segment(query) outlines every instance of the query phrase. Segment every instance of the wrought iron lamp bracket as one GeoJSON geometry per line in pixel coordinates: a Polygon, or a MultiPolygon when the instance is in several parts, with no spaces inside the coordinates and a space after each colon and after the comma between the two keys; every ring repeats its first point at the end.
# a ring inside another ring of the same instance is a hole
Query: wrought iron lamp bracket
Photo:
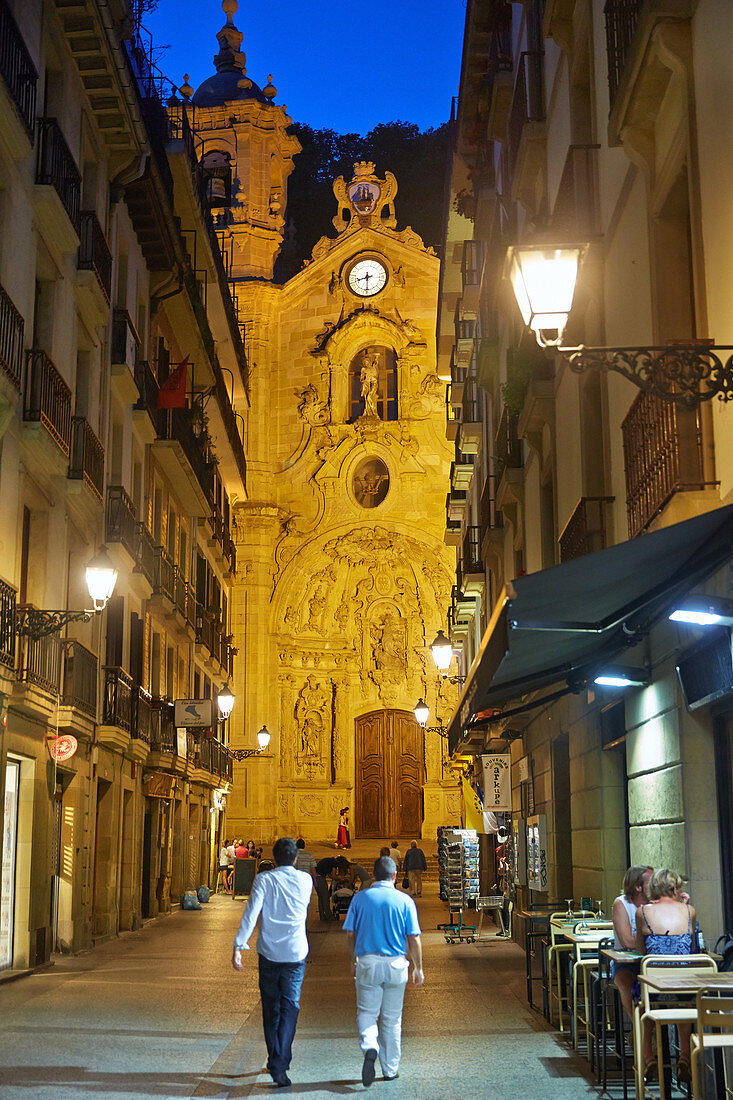
{"type": "Polygon", "coordinates": [[[558,349],[568,361],[571,370],[579,374],[594,369],[613,371],[620,374],[640,389],[662,400],[692,408],[714,398],[724,402],[733,400],[733,346],[721,345],[701,341],[697,343],[642,347],[562,347],[558,349]]]}
{"type": "Polygon", "coordinates": [[[239,761],[242,761],[261,754],[264,750],[260,749],[230,749],[227,750],[232,759],[239,761]]]}
{"type": "Polygon", "coordinates": [[[69,624],[78,622],[85,623],[90,621],[97,612],[93,610],[77,611],[39,609],[22,605],[16,609],[16,623],[15,628],[18,635],[28,637],[35,640],[60,632],[69,624]]]}
{"type": "Polygon", "coordinates": [[[436,726],[423,726],[422,728],[425,733],[436,733],[443,738],[448,739],[449,735],[448,729],[442,725],[436,726]]]}

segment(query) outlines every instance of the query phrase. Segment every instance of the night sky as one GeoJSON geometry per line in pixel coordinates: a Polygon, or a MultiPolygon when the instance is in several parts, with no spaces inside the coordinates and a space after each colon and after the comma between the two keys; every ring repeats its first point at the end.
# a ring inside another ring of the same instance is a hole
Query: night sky
{"type": "MultiPolygon", "coordinates": [[[[243,34],[248,76],[262,88],[270,71],[278,91],[276,103],[285,104],[292,119],[319,128],[331,128],[341,132],[367,133],[375,124],[400,119],[427,128],[448,120],[452,96],[457,94],[466,0],[370,0],[357,4],[336,3],[332,0],[282,0],[278,5],[243,1],[233,20],[243,34]]],[[[159,0],[158,9],[146,16],[145,23],[157,46],[170,45],[159,63],[167,76],[180,86],[186,71],[194,88],[214,72],[213,57],[218,48],[215,36],[226,20],[219,0],[159,0]]]]}

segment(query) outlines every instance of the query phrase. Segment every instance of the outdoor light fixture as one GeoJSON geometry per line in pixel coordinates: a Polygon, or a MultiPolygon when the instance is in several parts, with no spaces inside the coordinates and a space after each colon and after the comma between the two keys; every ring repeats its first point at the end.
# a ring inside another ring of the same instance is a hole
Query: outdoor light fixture
{"type": "Polygon", "coordinates": [[[454,654],[454,650],[450,642],[441,629],[431,644],[431,649],[434,662],[438,671],[442,674],[443,678],[448,680],[452,683],[459,684],[464,682],[465,678],[457,675],[453,676],[448,675],[447,671],[452,661],[454,654]]]}
{"type": "Polygon", "coordinates": [[[438,726],[430,727],[427,724],[430,712],[429,708],[422,698],[420,698],[414,709],[415,718],[424,731],[437,733],[441,736],[447,738],[448,736],[448,731],[443,725],[441,721],[438,726]]]}
{"type": "Polygon", "coordinates": [[[733,601],[724,600],[703,595],[697,596],[692,595],[686,598],[669,616],[670,621],[697,626],[733,625],[733,601]]]}
{"type": "Polygon", "coordinates": [[[217,704],[220,716],[222,720],[228,719],[232,712],[235,701],[235,697],[227,684],[217,695],[217,704]]]}
{"type": "Polygon", "coordinates": [[[608,666],[595,676],[593,681],[597,686],[619,688],[646,686],[649,682],[649,677],[645,671],[624,666],[608,666]]]}
{"type": "Polygon", "coordinates": [[[258,749],[230,749],[228,750],[232,758],[237,760],[242,761],[261,754],[268,746],[272,735],[264,724],[257,734],[258,749]]]}
{"type": "Polygon", "coordinates": [[[510,277],[516,298],[526,326],[532,329],[541,347],[560,346],[572,306],[582,250],[580,247],[549,247],[533,245],[515,247],[512,251],[510,277]]]}
{"type": "Polygon", "coordinates": [[[80,622],[89,622],[93,616],[104,610],[113,593],[118,575],[105,546],[101,547],[87,565],[85,575],[89,595],[93,605],[91,609],[81,611],[37,609],[28,605],[18,607],[16,611],[16,632],[20,635],[38,639],[58,632],[71,623],[80,622]]]}
{"type": "Polygon", "coordinates": [[[540,346],[555,349],[564,356],[575,373],[582,374],[589,370],[613,371],[620,374],[640,389],[661,399],[691,408],[714,397],[726,402],[733,398],[733,345],[716,345],[711,339],[644,347],[562,347],[563,334],[573,303],[576,283],[584,246],[535,244],[513,246],[508,252],[509,278],[525,325],[533,331],[540,346]]]}

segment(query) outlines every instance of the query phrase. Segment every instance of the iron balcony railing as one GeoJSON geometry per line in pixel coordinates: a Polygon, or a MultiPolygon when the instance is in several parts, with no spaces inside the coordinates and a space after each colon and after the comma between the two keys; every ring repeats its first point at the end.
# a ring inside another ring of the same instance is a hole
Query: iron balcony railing
{"type": "Polygon", "coordinates": [[[136,534],[136,512],[135,507],[130,497],[122,486],[109,486],[107,490],[106,535],[105,542],[110,543],[119,543],[124,546],[131,558],[135,559],[137,555],[136,534]]]}
{"type": "Polygon", "coordinates": [[[122,668],[111,666],[105,666],[104,670],[105,684],[104,688],[103,725],[117,727],[129,733],[132,727],[132,679],[122,668]]]}
{"type": "Polygon", "coordinates": [[[643,392],[638,395],[622,424],[629,537],[633,537],[643,531],[665,506],[676,492],[698,490],[716,483],[706,480],[705,474],[700,409],[688,410],[643,392]]]}
{"type": "Polygon", "coordinates": [[[181,615],[186,618],[188,610],[188,597],[189,587],[184,573],[179,567],[174,566],[174,593],[176,606],[181,615]]]}
{"type": "Polygon", "coordinates": [[[494,474],[488,474],[482,490],[479,505],[480,525],[482,534],[492,530],[501,529],[503,525],[503,513],[496,507],[496,479],[494,474]]]}
{"type": "Polygon", "coordinates": [[[537,50],[523,52],[520,58],[508,126],[508,143],[509,171],[513,177],[523,129],[526,123],[541,121],[545,119],[543,77],[544,52],[537,50]]]}
{"type": "Polygon", "coordinates": [[[222,543],[223,553],[229,564],[230,570],[233,574],[236,570],[236,547],[230,533],[229,527],[224,524],[222,543]]]}
{"type": "Polygon", "coordinates": [[[15,667],[16,645],[16,590],[4,582],[0,581],[0,664],[12,671],[15,667]]]}
{"type": "Polygon", "coordinates": [[[165,700],[154,697],[151,701],[151,748],[160,752],[177,752],[177,740],[174,722],[174,705],[165,700]]]}
{"type": "Polygon", "coordinates": [[[476,379],[472,377],[465,380],[463,392],[461,423],[465,424],[476,424],[480,422],[478,391],[478,385],[476,379]]]}
{"type": "Polygon", "coordinates": [[[63,661],[62,699],[64,705],[80,710],[92,719],[96,719],[97,713],[98,656],[75,639],[62,639],[63,661]]]}
{"type": "Polygon", "coordinates": [[[104,293],[106,301],[110,302],[112,277],[112,256],[101,226],[94,211],[81,211],[80,216],[80,245],[78,253],[78,268],[82,270],[89,270],[93,271],[104,293]]]}
{"type": "Polygon", "coordinates": [[[480,286],[483,272],[484,244],[482,240],[464,240],[463,245],[461,271],[463,288],[480,286]]]}
{"type": "Polygon", "coordinates": [[[135,368],[140,343],[140,339],[129,313],[125,310],[118,309],[113,312],[111,343],[112,364],[125,364],[131,369],[135,368]]]}
{"type": "Polygon", "coordinates": [[[163,546],[156,546],[154,550],[154,565],[153,588],[154,594],[165,596],[171,603],[175,603],[175,571],[173,563],[163,546]]]}
{"type": "Polygon", "coordinates": [[[0,285],[0,367],[11,379],[16,387],[20,387],[21,378],[24,335],[24,319],[13,303],[6,291],[0,285]]]}
{"type": "Polygon", "coordinates": [[[68,477],[74,480],[83,480],[97,497],[101,500],[103,496],[104,482],[104,449],[86,418],[79,416],[73,416],[72,423],[71,450],[68,477]]]}
{"type": "Polygon", "coordinates": [[[54,187],[75,231],[79,234],[80,226],[81,175],[67,144],[57,120],[53,118],[43,118],[38,121],[39,133],[36,183],[54,187]]]}
{"type": "Polygon", "coordinates": [[[643,0],[607,0],[604,10],[606,25],[606,43],[608,67],[609,100],[612,108],[613,106],[631,45],[637,26],[643,0]]]}
{"type": "Polygon", "coordinates": [[[154,585],[156,574],[156,548],[153,536],[144,522],[140,521],[135,524],[135,552],[136,562],[135,571],[143,574],[151,585],[154,585]]]}
{"type": "Polygon", "coordinates": [[[156,377],[148,361],[136,358],[134,369],[134,377],[140,399],[136,402],[135,409],[146,409],[153,423],[157,426],[159,418],[158,403],[159,385],[156,377]]]}
{"type": "Polygon", "coordinates": [[[470,573],[483,573],[483,565],[481,551],[481,532],[479,526],[468,526],[464,535],[461,554],[462,568],[464,576],[470,573]]]}
{"type": "Polygon", "coordinates": [[[7,0],[0,0],[0,73],[10,96],[29,135],[32,139],[36,108],[36,93],[38,76],[22,36],[10,10],[7,0]]]}
{"type": "Polygon", "coordinates": [[[153,716],[152,696],[140,685],[133,682],[131,694],[131,708],[132,736],[150,745],[152,740],[153,728],[153,716]]]}
{"type": "Polygon", "coordinates": [[[20,658],[19,680],[32,684],[48,694],[57,696],[59,691],[61,664],[61,640],[58,634],[34,638],[27,636],[22,639],[20,658]]]}
{"type": "Polygon", "coordinates": [[[57,445],[68,458],[70,449],[71,435],[71,391],[48,355],[40,349],[33,349],[28,352],[28,362],[24,416],[24,420],[42,423],[57,445]]]}
{"type": "Polygon", "coordinates": [[[517,469],[523,467],[522,446],[518,437],[517,428],[518,418],[516,414],[511,413],[504,407],[499,423],[495,439],[495,454],[497,466],[502,473],[506,468],[517,469]]]}
{"type": "Polygon", "coordinates": [[[560,563],[565,562],[605,548],[607,544],[606,521],[606,506],[614,501],[613,497],[590,496],[581,498],[565,526],[558,540],[560,552],[560,563]]]}
{"type": "Polygon", "coordinates": [[[209,449],[193,429],[191,413],[188,409],[175,408],[168,410],[161,410],[158,414],[158,437],[164,439],[176,439],[181,445],[185,455],[204,494],[213,509],[214,503],[214,464],[211,459],[209,449]]]}

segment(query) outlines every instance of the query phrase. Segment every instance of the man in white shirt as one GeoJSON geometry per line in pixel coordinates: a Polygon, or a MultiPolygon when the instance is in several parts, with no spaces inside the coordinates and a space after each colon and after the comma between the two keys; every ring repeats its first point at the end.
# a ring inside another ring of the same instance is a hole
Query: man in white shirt
{"type": "Polygon", "coordinates": [[[243,969],[241,952],[248,949],[248,942],[260,917],[260,928],[257,943],[259,959],[259,984],[262,1006],[264,1034],[268,1053],[267,1069],[277,1085],[283,1087],[292,1084],[287,1074],[291,1061],[293,1040],[298,1019],[300,993],[308,950],[305,922],[313,885],[310,875],[294,868],[297,850],[294,839],[286,837],[277,840],[273,848],[275,868],[257,875],[234,942],[232,965],[238,972],[243,969]]]}

